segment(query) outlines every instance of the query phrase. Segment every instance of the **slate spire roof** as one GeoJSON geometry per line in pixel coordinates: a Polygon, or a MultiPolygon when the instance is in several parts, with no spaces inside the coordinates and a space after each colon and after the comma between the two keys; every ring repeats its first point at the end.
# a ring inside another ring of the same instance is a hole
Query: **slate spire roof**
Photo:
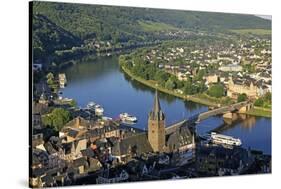
{"type": "Polygon", "coordinates": [[[158,96],[158,90],[156,89],[154,100],[154,103],[153,110],[155,113],[161,111],[161,108],[158,96]]]}
{"type": "Polygon", "coordinates": [[[150,119],[155,120],[164,120],[165,116],[164,118],[164,114],[161,109],[160,102],[158,96],[158,90],[156,90],[154,100],[153,108],[151,112],[150,113],[150,119]]]}

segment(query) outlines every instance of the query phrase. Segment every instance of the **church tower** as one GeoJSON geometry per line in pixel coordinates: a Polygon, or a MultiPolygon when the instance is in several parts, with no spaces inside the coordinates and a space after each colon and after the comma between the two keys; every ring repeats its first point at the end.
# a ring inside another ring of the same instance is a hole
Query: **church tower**
{"type": "Polygon", "coordinates": [[[163,152],[165,147],[165,116],[161,109],[160,104],[158,97],[158,93],[156,89],[154,100],[154,103],[153,108],[149,115],[148,124],[148,139],[151,145],[154,152],[163,152]]]}

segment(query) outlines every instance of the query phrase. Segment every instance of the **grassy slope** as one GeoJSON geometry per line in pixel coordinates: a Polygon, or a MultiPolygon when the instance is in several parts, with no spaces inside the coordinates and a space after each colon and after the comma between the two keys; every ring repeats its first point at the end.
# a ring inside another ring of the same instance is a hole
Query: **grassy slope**
{"type": "Polygon", "coordinates": [[[179,29],[175,27],[168,24],[158,22],[146,21],[140,21],[138,22],[140,26],[141,26],[144,31],[151,32],[157,31],[170,30],[174,30],[179,29]]]}
{"type": "Polygon", "coordinates": [[[272,31],[268,29],[233,29],[229,31],[239,34],[247,35],[248,34],[263,35],[271,35],[272,31]]]}
{"type": "Polygon", "coordinates": [[[246,114],[258,116],[267,117],[272,117],[272,111],[269,109],[262,108],[256,107],[252,108],[250,111],[249,110],[246,114]]]}

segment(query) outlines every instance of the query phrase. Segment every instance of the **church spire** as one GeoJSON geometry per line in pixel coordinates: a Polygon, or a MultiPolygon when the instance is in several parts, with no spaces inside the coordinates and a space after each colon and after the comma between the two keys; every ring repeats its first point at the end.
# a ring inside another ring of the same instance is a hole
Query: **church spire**
{"type": "Polygon", "coordinates": [[[148,124],[148,139],[154,152],[163,152],[165,147],[165,116],[161,109],[160,104],[160,102],[158,96],[158,92],[156,89],[155,93],[154,102],[152,109],[152,110],[149,115],[148,124]]]}
{"type": "Polygon", "coordinates": [[[164,118],[164,114],[161,109],[160,102],[158,96],[158,92],[156,88],[156,90],[154,100],[153,108],[151,112],[150,111],[150,115],[151,119],[156,120],[163,120],[164,118]]]}
{"type": "Polygon", "coordinates": [[[154,100],[153,112],[156,113],[157,113],[161,111],[161,108],[158,96],[158,90],[156,89],[154,100]]]}

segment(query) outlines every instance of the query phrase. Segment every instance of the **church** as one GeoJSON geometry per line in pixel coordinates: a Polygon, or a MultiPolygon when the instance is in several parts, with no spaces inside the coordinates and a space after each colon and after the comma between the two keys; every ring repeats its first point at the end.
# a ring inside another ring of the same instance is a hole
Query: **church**
{"type": "Polygon", "coordinates": [[[184,153],[191,150],[191,151],[195,149],[194,133],[190,130],[186,120],[181,121],[172,125],[166,127],[165,119],[165,115],[161,108],[157,89],[154,98],[154,103],[151,111],[148,116],[148,128],[147,132],[140,133],[123,139],[115,143],[112,148],[112,155],[116,157],[121,161],[126,161],[129,157],[136,156],[147,153],[151,152],[158,153],[184,153]]]}

